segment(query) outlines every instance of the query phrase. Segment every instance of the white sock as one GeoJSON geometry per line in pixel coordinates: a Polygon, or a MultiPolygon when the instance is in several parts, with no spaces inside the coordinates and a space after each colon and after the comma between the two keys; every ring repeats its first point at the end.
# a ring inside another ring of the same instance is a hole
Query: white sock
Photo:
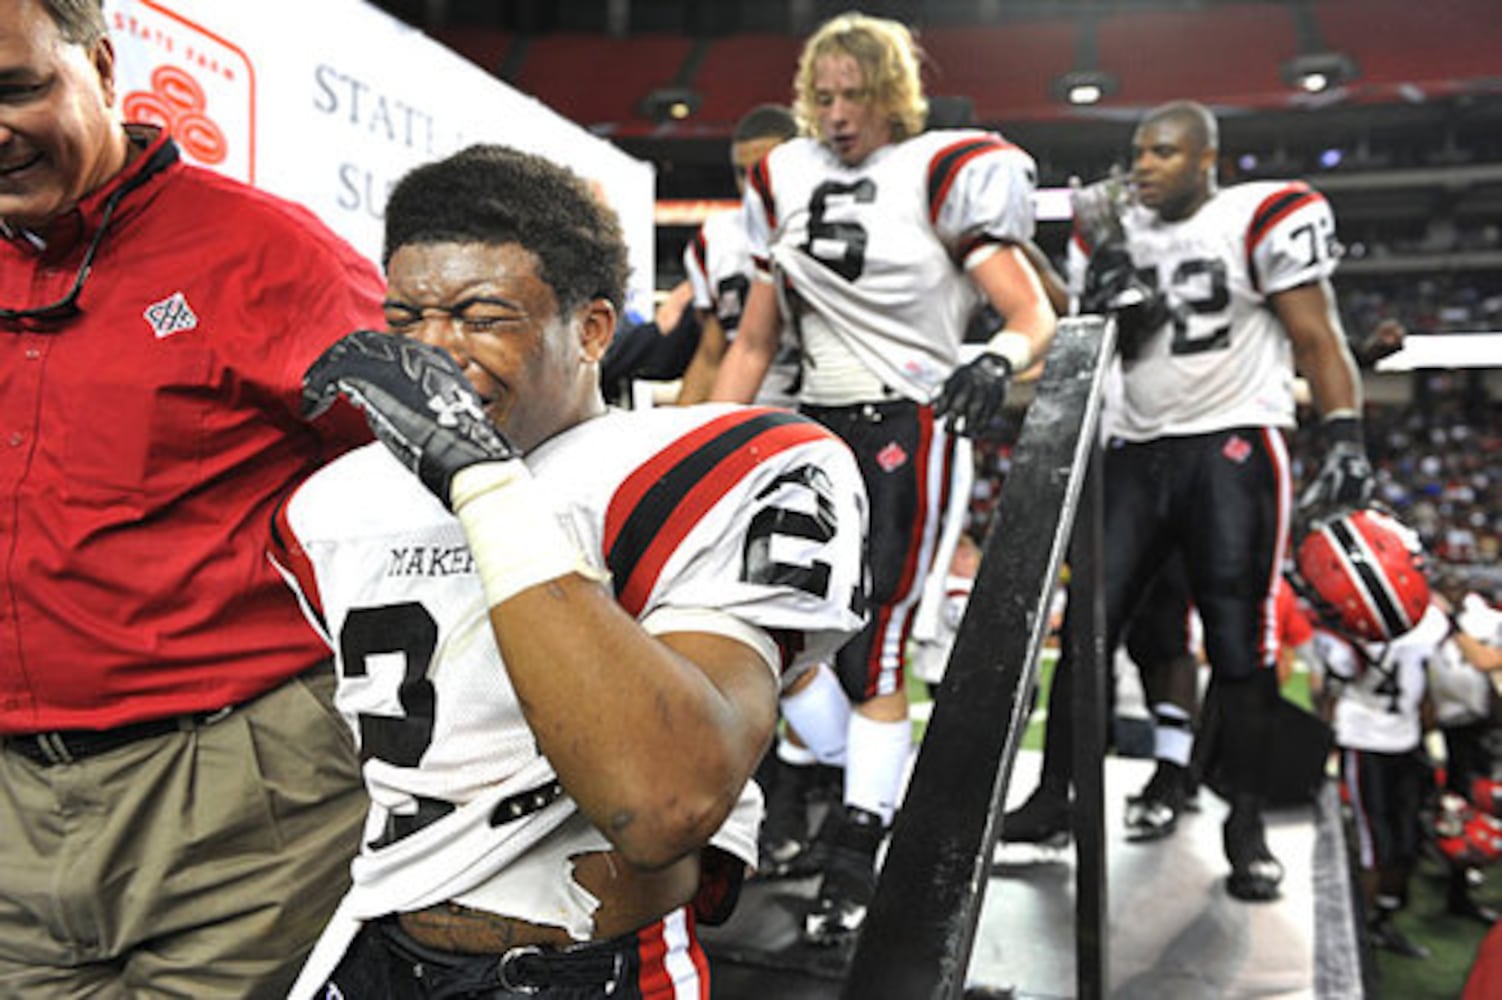
{"type": "Polygon", "coordinates": [[[1191,757],[1193,745],[1193,733],[1189,715],[1179,706],[1166,702],[1161,702],[1154,706],[1154,751],[1156,759],[1170,762],[1182,766],[1187,766],[1191,757]]]}
{"type": "Polygon", "coordinates": [[[849,725],[849,740],[845,778],[845,804],[866,810],[880,816],[884,825],[890,825],[896,810],[904,772],[911,749],[912,727],[909,719],[888,722],[870,719],[857,712],[851,715],[849,725]]]}
{"type": "Polygon", "coordinates": [[[827,666],[820,664],[814,668],[815,674],[812,680],[798,692],[781,698],[781,708],[784,718],[819,761],[826,764],[844,765],[847,757],[847,733],[851,711],[850,703],[837,677],[827,666]]]}

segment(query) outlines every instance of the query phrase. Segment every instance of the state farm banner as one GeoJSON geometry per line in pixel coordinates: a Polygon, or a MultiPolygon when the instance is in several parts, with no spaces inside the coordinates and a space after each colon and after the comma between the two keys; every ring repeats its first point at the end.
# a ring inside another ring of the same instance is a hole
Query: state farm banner
{"type": "Polygon", "coordinates": [[[410,168],[479,141],[503,143],[553,158],[596,182],[622,218],[633,265],[630,307],[650,315],[653,280],[654,170],[473,65],[421,33],[359,0],[104,0],[117,55],[117,102],[123,118],[169,126],[187,159],[304,204],[374,261],[380,258],[383,208],[390,186],[410,168]]]}

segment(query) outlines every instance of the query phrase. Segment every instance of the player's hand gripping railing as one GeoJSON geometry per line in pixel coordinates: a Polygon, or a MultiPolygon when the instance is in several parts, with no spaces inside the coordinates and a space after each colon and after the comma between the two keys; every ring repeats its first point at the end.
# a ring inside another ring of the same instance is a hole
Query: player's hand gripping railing
{"type": "MultiPolygon", "coordinates": [[[[1070,569],[1099,578],[1099,488],[1085,490],[1086,472],[1098,450],[1098,428],[1104,364],[1113,349],[1114,329],[1098,316],[1061,319],[1042,380],[1027,413],[972,592],[894,830],[877,891],[856,949],[843,995],[848,1000],[936,1000],[961,996],[1013,764],[1036,685],[1039,655],[1047,632],[1050,599],[1082,497],[1095,496],[1082,513],[1070,569]]],[[[1080,665],[1098,664],[1077,674],[1076,700],[1095,698],[1087,717],[1101,716],[1101,726],[1076,725],[1081,738],[1094,739],[1097,749],[1077,754],[1079,864],[1078,928],[1080,996],[1103,995],[1105,906],[1100,787],[1103,716],[1102,623],[1097,599],[1090,615],[1076,615],[1076,634],[1065,641],[1086,642],[1080,665]]]]}

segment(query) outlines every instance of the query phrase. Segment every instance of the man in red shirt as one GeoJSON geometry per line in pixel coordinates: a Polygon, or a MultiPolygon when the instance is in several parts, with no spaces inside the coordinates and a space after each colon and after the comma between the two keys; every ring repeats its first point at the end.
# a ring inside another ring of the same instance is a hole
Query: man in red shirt
{"type": "Polygon", "coordinates": [[[168,135],[114,118],[114,56],[96,0],[0,1],[0,739],[0,995],[280,996],[344,888],[364,806],[350,736],[327,704],[333,683],[324,648],[265,556],[272,508],[291,483],[369,435],[351,410],[309,426],[298,418],[300,375],[314,357],[349,329],[379,324],[382,287],[377,271],[303,209],[181,161],[168,135]]]}

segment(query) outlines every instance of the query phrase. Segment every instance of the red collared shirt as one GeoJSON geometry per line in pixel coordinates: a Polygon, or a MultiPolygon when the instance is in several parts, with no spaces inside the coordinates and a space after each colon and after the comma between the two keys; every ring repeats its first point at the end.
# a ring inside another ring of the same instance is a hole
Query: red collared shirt
{"type": "MultiPolygon", "coordinates": [[[[0,320],[0,732],[106,727],[244,702],[328,655],[265,554],[273,506],[286,490],[320,464],[369,436],[357,415],[343,406],[312,426],[298,416],[301,374],[329,343],[357,327],[381,327],[383,284],[376,269],[304,209],[209,171],[174,162],[125,196],[108,226],[74,318],[49,323],[0,320]]],[[[111,191],[146,166],[168,140],[160,135],[121,174],[50,228],[44,248],[20,233],[0,240],[0,304],[16,309],[52,302],[66,293],[111,191]]]]}

